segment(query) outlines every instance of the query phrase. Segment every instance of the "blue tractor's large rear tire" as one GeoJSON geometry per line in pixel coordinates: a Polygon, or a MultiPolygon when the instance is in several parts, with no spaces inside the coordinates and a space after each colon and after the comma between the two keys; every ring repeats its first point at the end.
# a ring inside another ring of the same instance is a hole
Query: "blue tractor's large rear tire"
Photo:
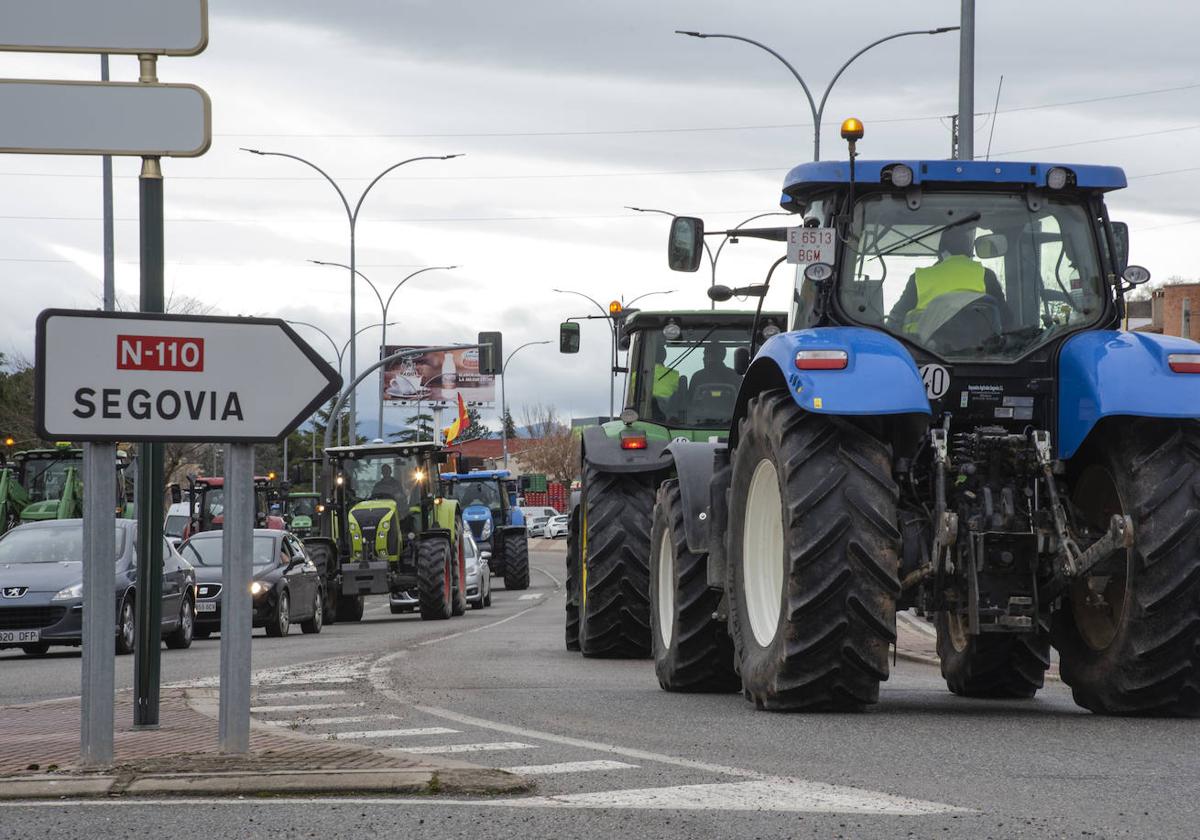
{"type": "Polygon", "coordinates": [[[1150,419],[1113,422],[1072,461],[1070,477],[1074,509],[1096,533],[1102,532],[1112,514],[1132,516],[1135,541],[1122,570],[1105,570],[1106,578],[1075,584],[1052,617],[1052,639],[1061,656],[1061,674],[1080,706],[1101,714],[1200,717],[1200,508],[1200,423],[1150,419]]]}
{"type": "Polygon", "coordinates": [[[895,602],[899,594],[898,565],[900,534],[897,528],[898,487],[893,480],[891,447],[860,425],[844,419],[803,412],[784,390],[771,390],[751,399],[733,455],[728,542],[728,584],[731,633],[745,696],[764,710],[839,710],[859,708],[878,701],[879,683],[888,677],[888,652],[895,639],[895,602]]]}
{"type": "Polygon", "coordinates": [[[528,543],[525,532],[521,530],[505,533],[503,537],[504,548],[503,552],[504,562],[503,574],[505,589],[511,591],[528,589],[530,582],[530,577],[528,543]]]}

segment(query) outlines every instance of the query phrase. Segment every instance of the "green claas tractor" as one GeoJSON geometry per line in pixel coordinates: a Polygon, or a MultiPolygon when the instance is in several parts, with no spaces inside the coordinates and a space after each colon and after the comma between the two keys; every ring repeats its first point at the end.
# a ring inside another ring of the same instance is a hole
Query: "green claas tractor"
{"type": "Polygon", "coordinates": [[[317,532],[318,516],[318,509],[321,505],[319,492],[293,491],[288,493],[284,502],[283,517],[289,528],[294,534],[303,538],[313,535],[317,532]]]}
{"type": "MultiPolygon", "coordinates": [[[[83,450],[65,445],[56,448],[19,451],[0,467],[0,534],[23,522],[76,518],[82,516],[83,489],[82,484],[83,450]]],[[[129,465],[128,455],[119,450],[117,462],[117,495],[114,501],[118,516],[132,518],[132,505],[129,501],[125,471],[129,465]]]]}
{"type": "MultiPolygon", "coordinates": [[[[726,438],[741,377],[735,371],[738,354],[746,354],[752,330],[763,340],[780,332],[786,324],[785,314],[706,310],[690,312],[630,312],[617,322],[619,346],[628,350],[627,389],[621,419],[584,429],[581,439],[581,491],[571,511],[567,553],[566,647],[592,657],[646,657],[651,653],[649,583],[650,531],[658,486],[673,476],[674,464],[666,449],[674,441],[706,442],[726,438]]],[[[578,332],[565,323],[559,347],[565,352],[578,351],[578,332]]]]}
{"type": "Polygon", "coordinates": [[[322,534],[335,541],[340,562],[330,564],[329,575],[336,598],[335,611],[337,621],[361,620],[364,595],[388,594],[393,614],[417,609],[423,619],[443,619],[463,614],[466,606],[464,531],[457,501],[439,496],[438,467],[447,459],[441,447],[432,443],[398,444],[376,443],[358,446],[332,447],[326,450],[326,512],[321,516],[322,534]]]}

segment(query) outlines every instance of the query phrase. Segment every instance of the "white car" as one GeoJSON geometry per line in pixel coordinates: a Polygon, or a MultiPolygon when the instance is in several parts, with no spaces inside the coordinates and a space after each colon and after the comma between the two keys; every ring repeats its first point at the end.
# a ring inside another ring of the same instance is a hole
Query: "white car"
{"type": "Polygon", "coordinates": [[[569,517],[565,515],[559,515],[549,519],[544,528],[544,536],[548,538],[567,537],[569,517]]]}
{"type": "Polygon", "coordinates": [[[545,516],[535,516],[527,520],[527,535],[530,537],[541,537],[545,536],[545,527],[550,518],[545,516]]]}
{"type": "Polygon", "coordinates": [[[489,555],[479,550],[473,538],[467,534],[465,544],[466,564],[465,562],[466,599],[473,609],[480,609],[491,606],[492,600],[490,581],[491,574],[489,564],[489,555]]]}
{"type": "Polygon", "coordinates": [[[521,511],[527,522],[534,518],[541,517],[548,518],[559,515],[559,511],[550,506],[522,506],[521,511]]]}

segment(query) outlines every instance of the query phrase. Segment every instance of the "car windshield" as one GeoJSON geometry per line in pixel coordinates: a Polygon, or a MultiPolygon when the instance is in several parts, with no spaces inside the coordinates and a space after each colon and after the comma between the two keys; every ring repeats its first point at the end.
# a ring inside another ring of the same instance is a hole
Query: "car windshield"
{"type": "Polygon", "coordinates": [[[182,536],[189,519],[186,514],[174,514],[166,517],[164,525],[164,534],[167,536],[177,537],[182,536]]]}
{"type": "Polygon", "coordinates": [[[884,193],[863,198],[856,207],[853,230],[842,263],[838,300],[852,319],[884,329],[946,359],[969,361],[1011,361],[1054,337],[1095,323],[1104,313],[1106,293],[1091,221],[1083,205],[1010,193],[949,193],[925,193],[917,203],[900,196],[884,193]]]}
{"type": "MultiPolygon", "coordinates": [[[[82,524],[41,527],[19,526],[0,538],[0,564],[82,562],[82,524]]],[[[125,528],[118,526],[115,532],[115,553],[118,560],[123,555],[125,546],[125,528]]]]}
{"type": "Polygon", "coordinates": [[[496,479],[489,480],[456,480],[449,483],[449,488],[452,496],[464,507],[475,505],[479,505],[492,509],[499,509],[501,505],[501,497],[496,479]]]}
{"type": "Polygon", "coordinates": [[[677,339],[669,339],[659,330],[637,332],[636,368],[629,375],[627,402],[645,420],[675,427],[726,429],[731,419],[741,377],[733,369],[734,353],[739,347],[747,347],[749,329],[698,326],[684,328],[677,339]]]}
{"type": "Polygon", "coordinates": [[[425,480],[425,473],[417,456],[398,454],[379,454],[345,461],[342,466],[345,490],[350,505],[372,498],[392,498],[404,504],[412,503],[419,494],[419,483],[425,480]]]}
{"type": "MultiPolygon", "coordinates": [[[[213,537],[197,537],[184,543],[180,550],[181,554],[194,565],[212,567],[220,567],[223,563],[223,536],[213,537]]],[[[274,537],[263,535],[255,535],[253,541],[252,566],[257,567],[265,567],[277,563],[274,537]]]]}

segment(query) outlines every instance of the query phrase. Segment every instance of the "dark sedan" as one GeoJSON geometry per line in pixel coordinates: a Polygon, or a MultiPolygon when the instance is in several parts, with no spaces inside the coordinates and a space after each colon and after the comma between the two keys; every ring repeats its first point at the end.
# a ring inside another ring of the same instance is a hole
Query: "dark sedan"
{"type": "MultiPolygon", "coordinates": [[[[299,623],[304,633],[320,633],[323,623],[324,582],[316,566],[310,561],[300,540],[288,532],[270,529],[257,529],[253,532],[252,581],[250,593],[253,600],[253,627],[265,627],[268,636],[287,636],[292,623],[299,623]]],[[[195,567],[197,578],[197,601],[196,634],[200,639],[220,630],[221,616],[223,548],[221,531],[206,531],[195,535],[181,545],[180,552],[195,567]]]]}
{"type": "MultiPolygon", "coordinates": [[[[19,647],[28,655],[44,655],[51,645],[80,646],[82,634],[82,519],[69,519],[27,523],[0,536],[0,648],[19,647]]],[[[170,648],[189,648],[193,637],[195,610],[195,572],[170,544],[164,541],[162,632],[164,640],[170,648]]],[[[136,521],[116,520],[116,562],[115,623],[116,651],[122,655],[133,652],[135,636],[135,601],[137,589],[136,521]]]]}

